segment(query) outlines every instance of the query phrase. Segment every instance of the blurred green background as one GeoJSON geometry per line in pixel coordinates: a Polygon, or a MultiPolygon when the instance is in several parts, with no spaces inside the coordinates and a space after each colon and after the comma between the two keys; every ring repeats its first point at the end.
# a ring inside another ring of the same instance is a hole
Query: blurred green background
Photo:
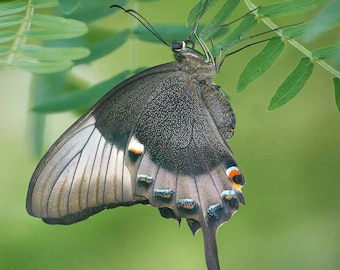
{"type": "MultiPolygon", "coordinates": [[[[297,97],[286,105],[273,112],[266,111],[270,98],[287,73],[295,67],[302,54],[288,46],[273,68],[239,94],[235,94],[238,77],[248,59],[259,50],[260,44],[227,59],[215,82],[228,92],[237,118],[236,132],[230,144],[247,179],[247,184],[243,189],[247,202],[231,220],[220,228],[217,236],[221,269],[252,269],[256,270],[283,269],[335,270],[340,269],[340,205],[339,201],[340,183],[340,116],[335,105],[332,78],[326,71],[316,66],[312,78],[297,97]]],[[[0,72],[1,92],[0,107],[1,111],[0,196],[0,269],[163,269],[206,269],[201,231],[194,238],[184,220],[179,230],[177,221],[160,218],[157,209],[147,206],[122,207],[102,212],[85,221],[69,226],[48,225],[26,213],[25,204],[28,183],[39,158],[33,156],[30,137],[29,91],[30,73],[9,70],[0,72]]],[[[153,23],[184,23],[188,11],[195,1],[151,1],[140,5],[138,10],[153,23]]],[[[132,47],[126,44],[115,52],[109,60],[97,62],[94,66],[96,73],[85,69],[77,72],[87,72],[91,80],[99,81],[129,66],[132,47]]],[[[166,46],[138,42],[138,47],[133,47],[133,62],[143,66],[152,66],[172,60],[172,54],[166,46]]],[[[45,150],[76,118],[71,112],[49,116],[47,125],[45,150]]],[[[125,14],[116,14],[106,20],[114,25],[118,21],[123,24],[132,20],[125,14]]]]}

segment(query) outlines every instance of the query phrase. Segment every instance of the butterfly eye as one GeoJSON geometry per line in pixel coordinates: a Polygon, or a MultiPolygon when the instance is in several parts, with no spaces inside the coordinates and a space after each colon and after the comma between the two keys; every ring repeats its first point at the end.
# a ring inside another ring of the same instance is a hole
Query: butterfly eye
{"type": "Polygon", "coordinates": [[[174,52],[179,52],[185,49],[190,49],[194,50],[195,44],[192,40],[186,40],[184,41],[176,41],[172,42],[171,47],[174,52]]]}
{"type": "Polygon", "coordinates": [[[174,41],[173,43],[172,41],[171,47],[172,51],[177,52],[181,51],[185,46],[185,42],[181,41],[174,41]]]}

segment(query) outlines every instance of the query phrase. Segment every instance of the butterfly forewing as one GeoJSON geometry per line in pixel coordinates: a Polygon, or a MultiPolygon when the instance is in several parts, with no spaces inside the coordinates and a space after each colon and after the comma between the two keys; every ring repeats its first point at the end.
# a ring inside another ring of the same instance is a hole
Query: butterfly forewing
{"type": "MultiPolygon", "coordinates": [[[[149,103],[152,97],[154,87],[150,83],[150,77],[154,72],[150,69],[137,75],[124,82],[112,90],[89,111],[86,115],[81,118],[56,141],[40,162],[33,175],[30,184],[27,199],[27,209],[29,213],[35,216],[44,218],[44,220],[53,219],[53,223],[68,223],[77,221],[77,212],[82,214],[78,216],[83,219],[95,212],[90,208],[103,209],[105,205],[128,205],[146,200],[135,194],[134,190],[136,179],[135,163],[131,163],[126,157],[127,153],[127,146],[131,131],[138,116],[141,107],[149,103]],[[131,93],[132,99],[123,96],[131,93]],[[72,215],[72,219],[66,217],[72,215]]],[[[172,71],[172,64],[167,64],[167,73],[172,71]]],[[[161,83],[153,80],[155,85],[161,83]]]]}

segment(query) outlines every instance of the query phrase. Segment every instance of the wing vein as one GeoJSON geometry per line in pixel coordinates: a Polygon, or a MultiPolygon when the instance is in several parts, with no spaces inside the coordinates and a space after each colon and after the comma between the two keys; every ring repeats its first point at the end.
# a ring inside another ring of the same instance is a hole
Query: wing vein
{"type": "MultiPolygon", "coordinates": [[[[89,176],[89,182],[87,190],[86,201],[86,207],[89,208],[89,200],[91,196],[91,194],[89,197],[92,181],[93,183],[93,175],[94,169],[96,162],[98,151],[100,143],[102,137],[102,135],[98,141],[98,142],[94,156],[93,163],[91,168],[91,172],[89,176]]],[[[98,195],[96,191],[96,203],[98,200],[98,195]]]]}
{"type": "MultiPolygon", "coordinates": [[[[56,176],[50,192],[48,195],[46,202],[46,212],[48,217],[49,215],[49,206],[51,197],[53,193],[53,191],[60,178],[60,176],[64,173],[66,169],[78,155],[79,157],[79,159],[77,163],[78,165],[80,158],[81,154],[87,144],[93,133],[95,129],[94,127],[87,141],[84,145],[80,150],[81,151],[76,152],[72,158],[70,160],[56,176]]],[[[54,157],[58,151],[56,151],[56,152],[50,159],[54,157]]],[[[69,138],[70,139],[74,137],[76,133],[69,138]]],[[[59,199],[62,194],[60,192],[59,197],[59,199]]],[[[90,124],[89,126],[91,126],[90,124]]],[[[64,143],[63,145],[65,145],[64,143]]],[[[72,180],[73,182],[73,179],[72,180]]],[[[70,193],[70,190],[69,191],[70,193]]],[[[67,207],[68,209],[68,206],[67,207]]]]}

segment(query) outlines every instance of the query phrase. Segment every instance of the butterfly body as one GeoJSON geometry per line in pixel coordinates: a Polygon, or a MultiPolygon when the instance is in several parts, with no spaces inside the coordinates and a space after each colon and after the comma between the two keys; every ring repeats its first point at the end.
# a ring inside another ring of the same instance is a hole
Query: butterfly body
{"type": "Polygon", "coordinates": [[[177,61],[151,68],[134,76],[115,87],[58,139],[39,163],[31,179],[27,199],[27,209],[30,214],[42,218],[47,223],[70,224],[84,219],[106,208],[139,203],[148,203],[158,208],[163,217],[177,219],[186,218],[193,234],[201,227],[204,235],[207,265],[210,270],[219,269],[215,235],[218,227],[229,219],[238,208],[239,203],[245,203],[240,187],[246,183],[225,140],[232,136],[235,125],[235,118],[230,105],[218,86],[211,81],[217,72],[213,64],[204,60],[202,54],[184,44],[174,50],[177,61]]]}

